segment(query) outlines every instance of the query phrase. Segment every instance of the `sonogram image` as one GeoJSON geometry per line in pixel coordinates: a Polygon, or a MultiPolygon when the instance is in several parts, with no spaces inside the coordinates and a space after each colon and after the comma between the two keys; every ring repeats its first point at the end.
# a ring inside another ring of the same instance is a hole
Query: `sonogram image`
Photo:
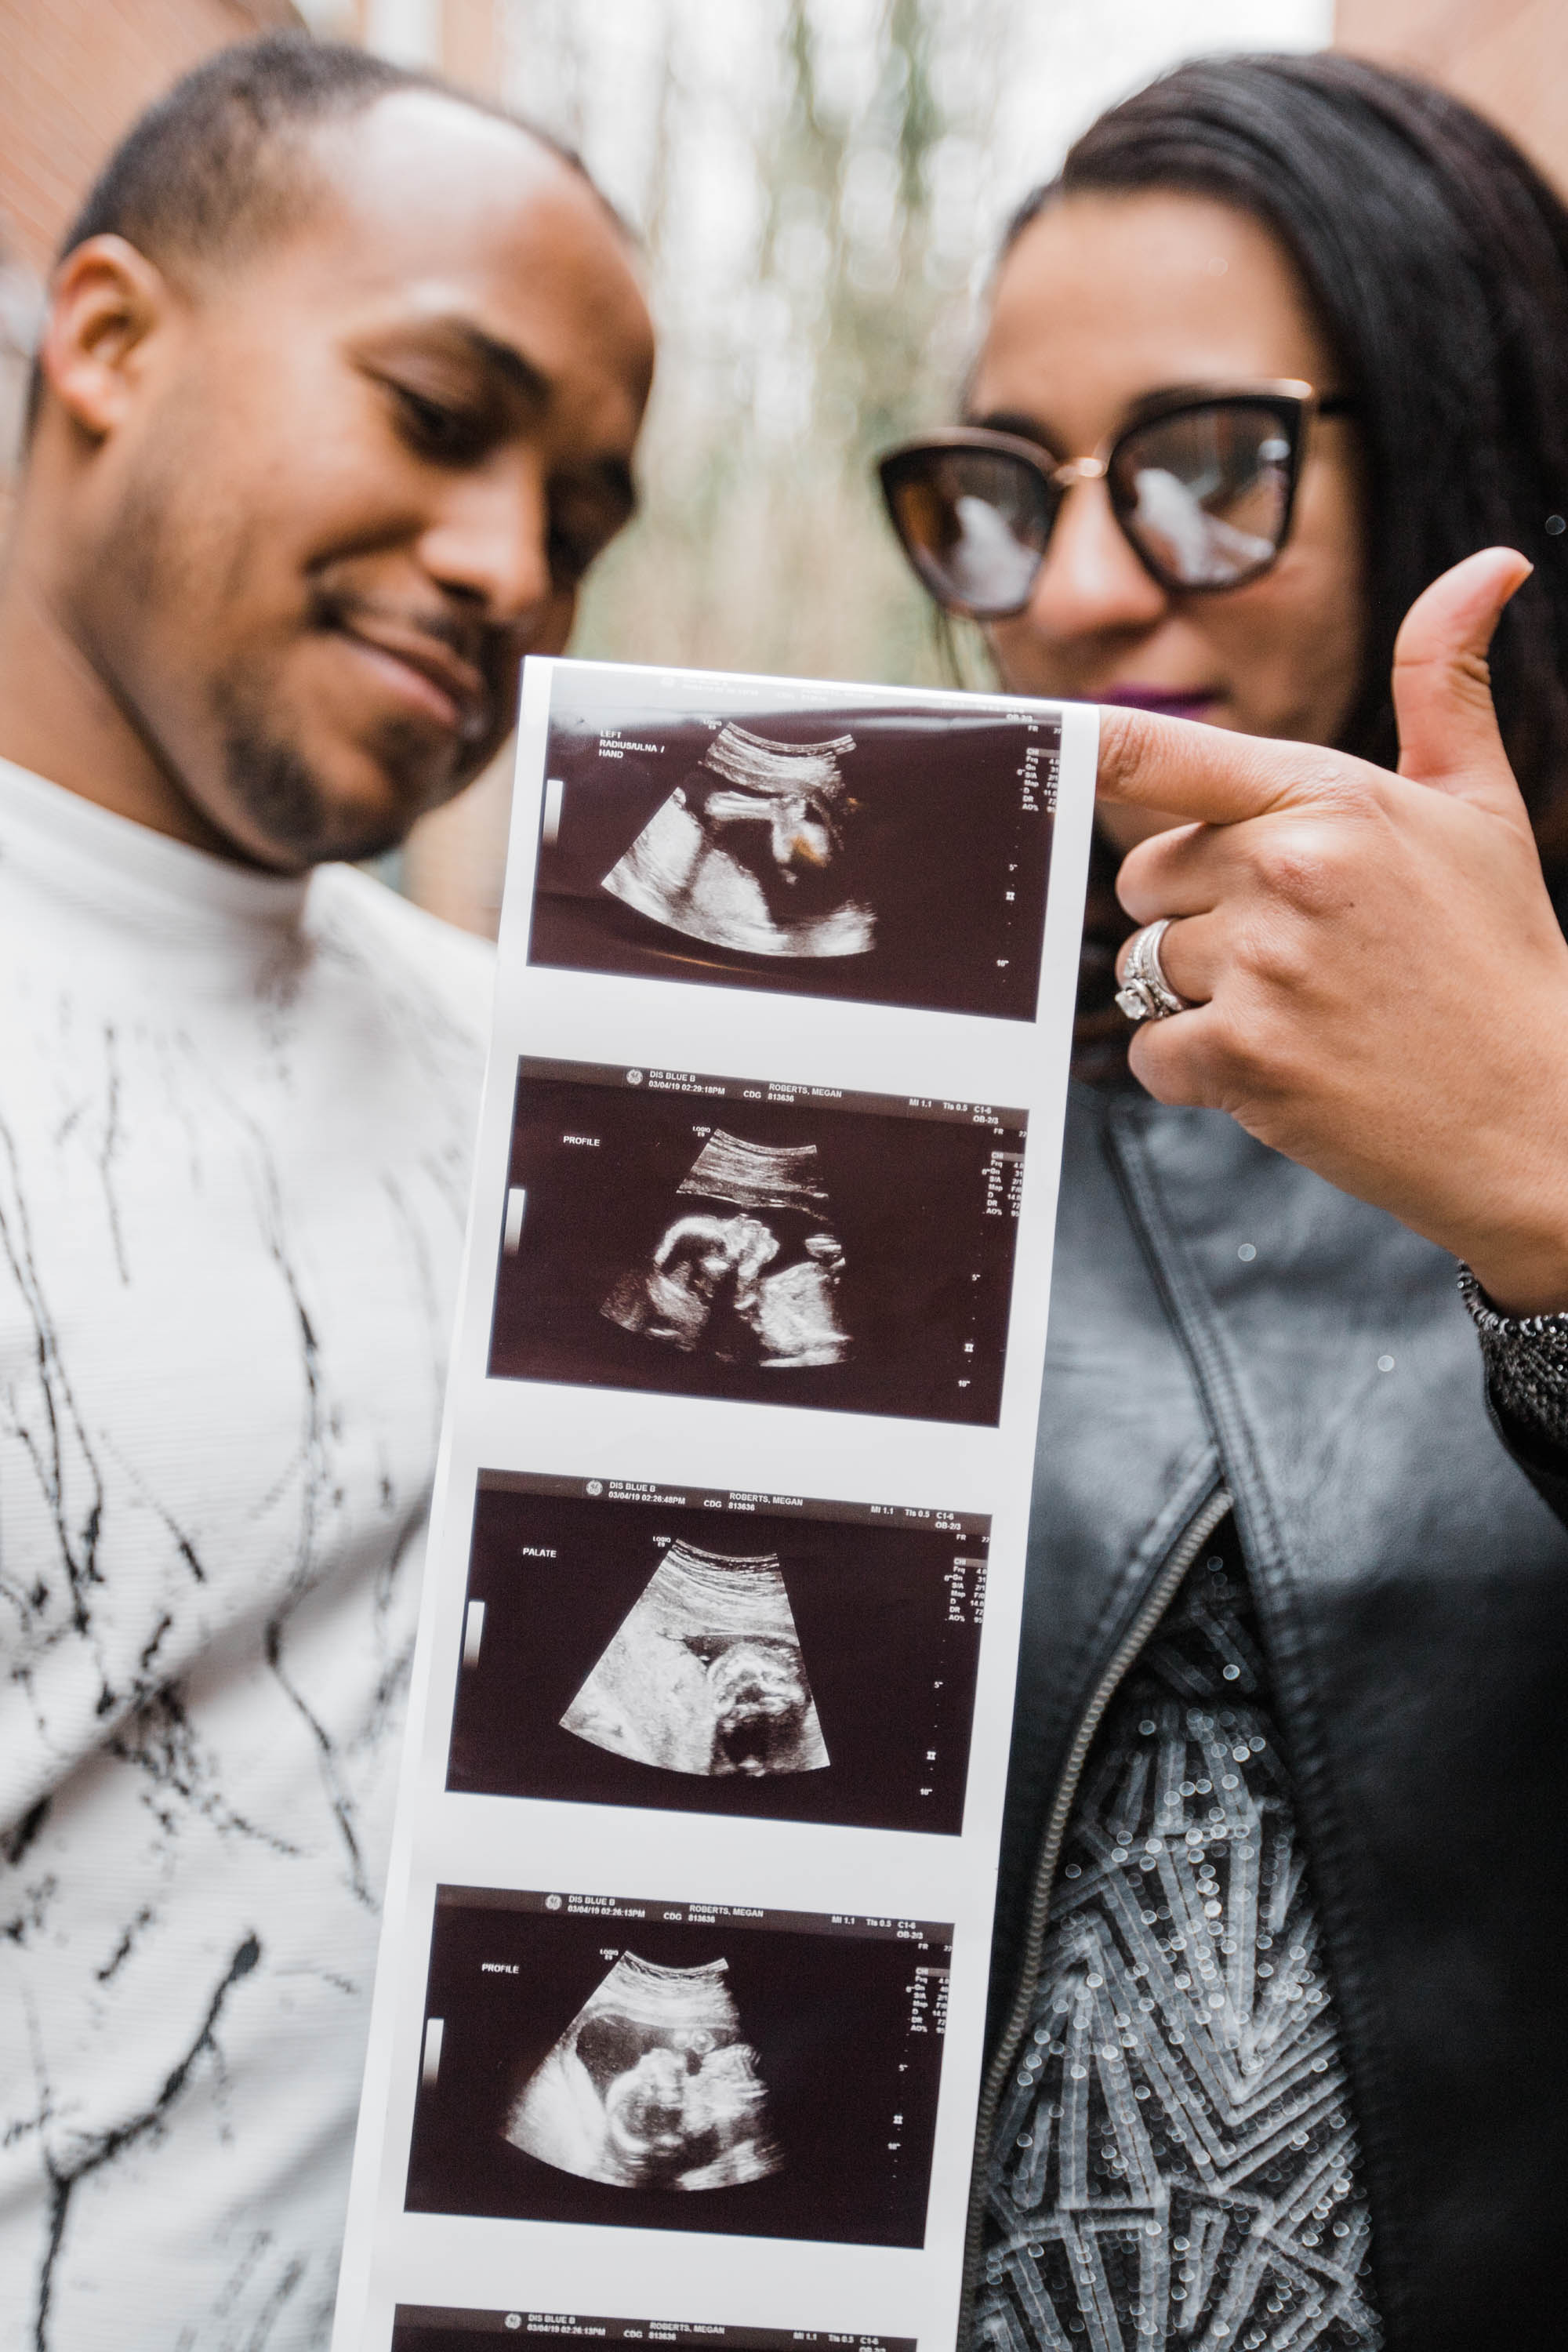
{"type": "Polygon", "coordinates": [[[999,1417],[1026,1121],[1022,1111],[531,1059],[521,1063],[489,1354],[490,1375],[994,1425],[999,1417]]]}
{"type": "Polygon", "coordinates": [[[670,1898],[437,1886],[405,2194],[409,2211],[722,2235],[910,2247],[922,2243],[945,2034],[953,1928],[940,1922],[785,1912],[670,1898]]]}
{"type": "MultiPolygon", "coordinates": [[[[563,2340],[595,2344],[636,2344],[645,2352],[649,2345],[687,2345],[700,2339],[704,2352],[801,2352],[802,2337],[798,2331],[686,2321],[679,2318],[598,2315],[580,2309],[570,2313],[399,2305],[395,2314],[390,2352],[474,2352],[474,2336],[489,2333],[516,2342],[548,2337],[558,2346],[563,2340]]],[[[830,2339],[854,2345],[855,2352],[917,2352],[916,2339],[878,2336],[858,2329],[830,2339]]]]}
{"type": "Polygon", "coordinates": [[[677,1492],[486,1469],[478,1474],[446,1785],[464,1794],[958,1835],[963,1826],[989,1550],[989,1521],[910,1507],[681,1489],[677,1492]]]}
{"type": "Polygon", "coordinates": [[[724,1958],[690,1969],[660,1967],[624,1951],[525,2086],[504,2130],[512,2144],[548,2165],[618,2189],[709,2191],[762,2179],[782,2168],[783,2159],[768,2130],[765,2091],[758,2074],[756,2053],[742,2040],[724,1958]]]}
{"type": "Polygon", "coordinates": [[[838,761],[856,749],[853,735],[805,743],[773,741],[731,722],[721,728],[706,751],[604,878],[603,888],[654,922],[720,948],[770,957],[817,958],[863,955],[874,942],[873,910],[843,891],[842,859],[847,788],[838,761]]]}
{"type": "Polygon", "coordinates": [[[727,709],[701,708],[704,678],[636,682],[569,662],[552,671],[544,812],[529,952],[533,964],[1029,1021],[1037,1010],[1060,746],[1058,714],[1034,707],[954,709],[876,699],[734,707],[733,682],[726,682],[727,709]]]}
{"type": "Polygon", "coordinates": [[[666,1770],[715,1777],[812,1771],[829,1762],[777,1554],[734,1557],[678,1543],[667,1549],[647,1587],[561,1718],[562,1727],[595,1746],[666,1770]]]}
{"type": "Polygon", "coordinates": [[[837,1236],[822,1223],[827,1198],[815,1175],[818,1155],[815,1144],[777,1148],[755,1144],[717,1130],[703,1145],[677,1193],[717,1205],[678,1216],[666,1227],[646,1264],[621,1276],[601,1311],[624,1328],[666,1342],[688,1353],[704,1346],[721,1360],[793,1369],[839,1363],[849,1351],[849,1339],[838,1320],[838,1292],[845,1255],[837,1236]]]}

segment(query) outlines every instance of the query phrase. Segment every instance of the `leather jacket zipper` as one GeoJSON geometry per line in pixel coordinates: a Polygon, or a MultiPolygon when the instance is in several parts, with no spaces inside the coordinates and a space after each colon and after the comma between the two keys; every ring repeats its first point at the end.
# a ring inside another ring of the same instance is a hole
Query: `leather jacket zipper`
{"type": "Polygon", "coordinates": [[[967,2218],[957,2344],[961,2352],[968,2341],[981,2264],[991,2142],[1003,2096],[1034,2009],[1050,1912],[1050,1900],[1068,1820],[1092,1742],[1112,1696],[1147,1643],[1200,1551],[1232,1507],[1230,1493],[1222,1484],[1210,1494],[1173,1547],[1136,1616],[1104,1670],[1079,1721],[1064,1765],[1039,1850],[1015,2000],[1004,2032],[984,2079],[977,2116],[974,2161],[967,2218]]]}

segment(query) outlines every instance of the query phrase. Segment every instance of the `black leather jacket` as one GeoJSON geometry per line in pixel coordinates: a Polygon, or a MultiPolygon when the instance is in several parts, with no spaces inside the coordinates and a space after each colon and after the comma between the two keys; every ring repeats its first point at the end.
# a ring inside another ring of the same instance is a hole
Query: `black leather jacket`
{"type": "Polygon", "coordinates": [[[1228,1490],[1249,1570],[1298,1790],[1364,2157],[1381,2308],[1392,2352],[1522,2352],[1562,2341],[1563,2221],[1568,2197],[1568,1532],[1544,1499],[1488,1419],[1478,1345],[1447,1255],[1254,1142],[1227,1117],[1075,1088],[1068,1121],[997,1928],[993,2045],[1028,1974],[1030,1902],[1055,1876],[1055,1847],[1097,1712],[1148,1632],[1228,1490]]]}

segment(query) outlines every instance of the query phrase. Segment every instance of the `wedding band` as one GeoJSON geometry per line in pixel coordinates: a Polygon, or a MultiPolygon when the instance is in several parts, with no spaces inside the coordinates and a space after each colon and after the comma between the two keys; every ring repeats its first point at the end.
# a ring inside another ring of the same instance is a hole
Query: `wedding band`
{"type": "Polygon", "coordinates": [[[1173,919],[1160,919],[1135,933],[1129,951],[1121,982],[1114,1001],[1131,1023],[1163,1019],[1194,1007],[1171,986],[1159,957],[1160,943],[1173,919]]]}

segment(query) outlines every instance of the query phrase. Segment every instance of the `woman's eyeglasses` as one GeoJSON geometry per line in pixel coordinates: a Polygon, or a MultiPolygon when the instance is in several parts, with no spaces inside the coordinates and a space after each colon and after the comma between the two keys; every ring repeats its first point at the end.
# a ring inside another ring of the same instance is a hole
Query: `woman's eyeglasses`
{"type": "Polygon", "coordinates": [[[1289,535],[1299,473],[1311,417],[1346,413],[1352,404],[1341,397],[1320,398],[1307,383],[1282,381],[1227,388],[1176,388],[1142,401],[1125,426],[1092,455],[1064,463],[1023,436],[974,425],[940,430],[887,453],[878,468],[889,515],[907,558],[930,593],[947,611],[984,621],[1022,612],[1032,596],[1065,495],[1079,480],[1104,479],[1115,519],[1143,567],[1163,589],[1184,593],[1226,591],[1257,578],[1275,562],[1289,535]]]}

